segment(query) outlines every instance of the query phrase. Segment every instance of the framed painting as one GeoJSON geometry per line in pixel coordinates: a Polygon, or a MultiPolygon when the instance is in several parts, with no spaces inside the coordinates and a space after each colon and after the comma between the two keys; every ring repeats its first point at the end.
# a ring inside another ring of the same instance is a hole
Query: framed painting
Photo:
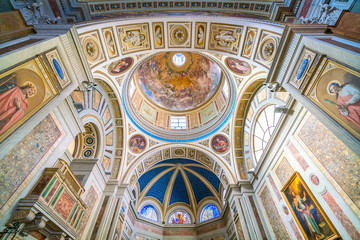
{"type": "Polygon", "coordinates": [[[327,240],[336,239],[340,237],[333,225],[330,221],[312,193],[298,172],[295,172],[282,189],[281,192],[292,214],[305,238],[305,239],[310,240],[319,240],[317,239],[327,240]]]}
{"type": "Polygon", "coordinates": [[[46,71],[40,57],[28,61],[0,74],[0,142],[35,113],[59,92],[55,88],[46,71]]]}
{"type": "Polygon", "coordinates": [[[346,129],[359,139],[360,139],[360,73],[341,64],[329,59],[324,59],[321,63],[314,77],[314,80],[307,91],[306,96],[346,129]]]}

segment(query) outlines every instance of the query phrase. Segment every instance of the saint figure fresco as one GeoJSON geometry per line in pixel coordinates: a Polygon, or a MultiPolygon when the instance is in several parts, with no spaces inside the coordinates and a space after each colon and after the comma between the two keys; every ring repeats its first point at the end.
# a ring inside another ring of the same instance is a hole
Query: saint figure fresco
{"type": "Polygon", "coordinates": [[[320,78],[316,88],[316,96],[323,110],[339,122],[350,131],[359,137],[360,131],[360,77],[344,68],[334,68],[325,72],[320,78]]]}
{"type": "Polygon", "coordinates": [[[234,58],[228,57],[225,61],[227,66],[229,67],[231,71],[238,75],[248,75],[251,73],[251,69],[250,65],[247,62],[239,60],[234,58]]]}
{"type": "Polygon", "coordinates": [[[343,118],[353,123],[360,128],[360,88],[350,83],[346,83],[341,85],[335,81],[330,83],[329,88],[329,93],[333,94],[334,92],[336,95],[336,103],[329,100],[326,102],[336,105],[338,108],[339,112],[343,118]]]}
{"type": "Polygon", "coordinates": [[[221,135],[217,135],[213,138],[212,143],[212,147],[215,151],[219,153],[223,153],[227,152],[229,148],[229,144],[228,140],[225,136],[221,135]]]}
{"type": "Polygon", "coordinates": [[[25,112],[29,106],[28,99],[33,96],[37,94],[37,89],[35,85],[30,82],[26,82],[19,86],[17,82],[17,78],[15,73],[0,79],[0,135],[4,132],[9,128],[20,120],[25,114],[25,112]]]}
{"type": "Polygon", "coordinates": [[[146,141],[144,137],[140,135],[135,135],[130,139],[129,144],[130,150],[134,152],[135,153],[139,153],[143,151],[145,149],[146,145],[146,141]]]}
{"type": "Polygon", "coordinates": [[[109,65],[108,71],[113,75],[117,75],[121,74],[130,68],[133,62],[133,60],[131,57],[127,57],[114,62],[109,65]]]}

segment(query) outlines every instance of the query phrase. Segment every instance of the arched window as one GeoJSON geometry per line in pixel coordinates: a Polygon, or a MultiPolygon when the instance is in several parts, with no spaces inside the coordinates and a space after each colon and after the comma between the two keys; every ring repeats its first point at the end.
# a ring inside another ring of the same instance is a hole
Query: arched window
{"type": "Polygon", "coordinates": [[[153,206],[151,205],[146,205],[141,209],[140,216],[141,216],[150,220],[158,222],[158,216],[157,212],[153,206]]]}
{"type": "Polygon", "coordinates": [[[168,223],[171,224],[191,224],[191,220],[190,215],[186,212],[182,210],[176,210],[170,215],[168,223]]]}
{"type": "Polygon", "coordinates": [[[276,105],[268,105],[260,112],[255,123],[253,136],[254,152],[256,162],[258,162],[265,148],[270,140],[272,134],[280,118],[281,114],[280,112],[275,112],[276,105]]]}
{"type": "Polygon", "coordinates": [[[219,210],[218,209],[215,205],[211,204],[207,204],[202,210],[200,216],[200,222],[203,222],[220,216],[219,210]]]}
{"type": "Polygon", "coordinates": [[[244,156],[248,169],[254,169],[261,160],[263,154],[269,144],[272,140],[272,136],[274,133],[281,118],[281,116],[285,111],[287,102],[290,95],[286,92],[271,92],[271,90],[265,86],[262,86],[256,93],[252,99],[248,108],[247,111],[244,127],[244,156]]]}

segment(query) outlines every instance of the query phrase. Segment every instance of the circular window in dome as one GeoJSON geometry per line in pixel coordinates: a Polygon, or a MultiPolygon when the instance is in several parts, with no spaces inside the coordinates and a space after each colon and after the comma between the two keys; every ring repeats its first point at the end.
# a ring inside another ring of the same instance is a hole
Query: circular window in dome
{"type": "Polygon", "coordinates": [[[173,63],[177,66],[181,66],[185,63],[186,59],[184,55],[181,53],[176,53],[173,57],[172,59],[173,63]]]}

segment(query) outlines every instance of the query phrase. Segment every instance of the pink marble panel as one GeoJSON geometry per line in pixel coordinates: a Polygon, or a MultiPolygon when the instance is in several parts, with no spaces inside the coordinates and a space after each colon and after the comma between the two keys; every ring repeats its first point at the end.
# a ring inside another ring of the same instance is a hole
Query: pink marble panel
{"type": "Polygon", "coordinates": [[[288,147],[290,151],[299,163],[304,170],[306,170],[309,166],[308,164],[296,148],[291,142],[289,142],[288,147]]]}
{"type": "Polygon", "coordinates": [[[356,229],[350,220],[347,216],[342,210],[330,193],[327,190],[322,196],[329,206],[346,230],[353,240],[354,239],[360,239],[360,233],[356,229]]]}
{"type": "Polygon", "coordinates": [[[259,196],[264,207],[265,212],[268,218],[270,224],[272,228],[275,235],[276,239],[290,239],[290,237],[288,233],[280,215],[276,207],[276,205],[270,193],[269,189],[266,186],[259,196]]]}
{"type": "Polygon", "coordinates": [[[302,240],[301,234],[300,233],[297,227],[296,226],[295,222],[294,221],[290,223],[292,224],[290,224],[293,231],[296,237],[296,239],[301,240],[302,240]]]}
{"type": "Polygon", "coordinates": [[[57,202],[54,209],[58,213],[65,219],[67,219],[74,205],[74,201],[65,190],[57,202]]]}
{"type": "Polygon", "coordinates": [[[275,183],[271,175],[269,175],[268,178],[271,185],[277,197],[277,198],[279,202],[282,198],[278,189],[277,188],[275,183]]]}

